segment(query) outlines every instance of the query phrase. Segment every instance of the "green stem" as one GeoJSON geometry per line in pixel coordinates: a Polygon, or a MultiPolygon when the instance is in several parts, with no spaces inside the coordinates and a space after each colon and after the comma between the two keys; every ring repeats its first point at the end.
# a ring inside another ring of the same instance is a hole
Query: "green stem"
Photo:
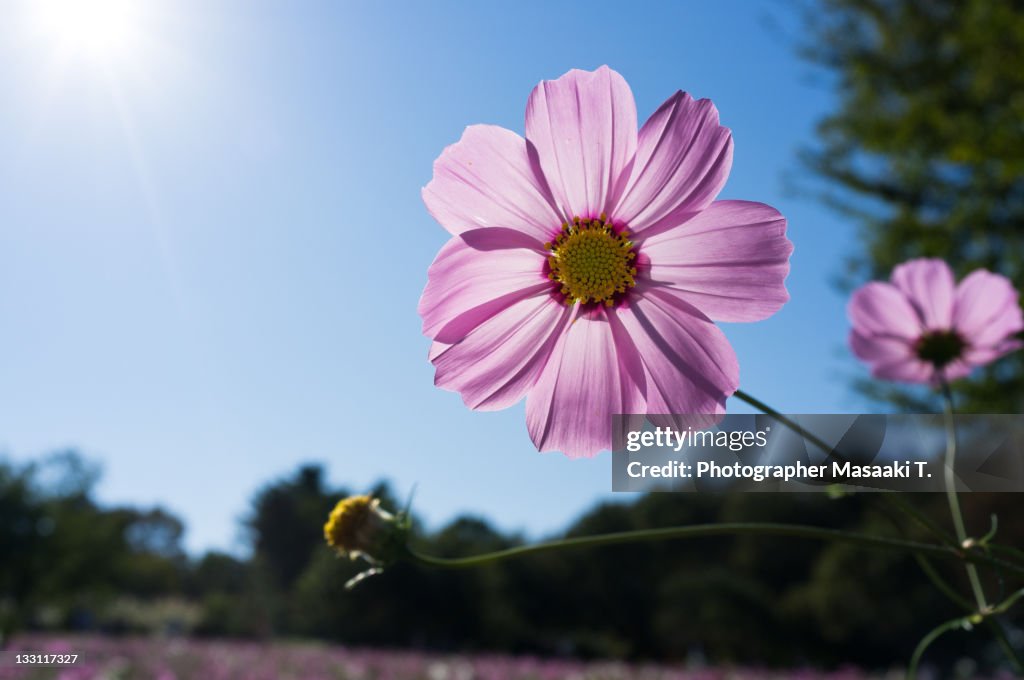
{"type": "Polygon", "coordinates": [[[958,617],[958,618],[948,621],[935,628],[926,635],[918,644],[913,654],[907,670],[907,680],[915,680],[917,673],[917,668],[924,653],[931,644],[939,637],[946,632],[959,628],[963,628],[970,625],[968,617],[958,617]]]}
{"type": "Polygon", "coordinates": [[[954,547],[960,547],[954,536],[953,536],[934,521],[925,515],[911,504],[901,498],[899,494],[893,493],[888,493],[883,495],[886,500],[897,509],[911,518],[920,526],[930,533],[941,542],[954,547]]]}
{"type": "Polygon", "coordinates": [[[1004,628],[1000,622],[995,617],[987,617],[986,621],[993,633],[1001,649],[1012,667],[1014,672],[1019,676],[1024,675],[1024,664],[1014,649],[1007,636],[1004,628]]]}
{"type": "MultiPolygon", "coordinates": [[[[953,413],[953,402],[951,393],[947,382],[943,379],[941,383],[944,405],[944,416],[947,442],[945,466],[944,470],[947,501],[949,505],[957,539],[962,547],[967,545],[967,535],[956,489],[955,462],[957,447],[955,423],[953,413]]],[[[984,613],[988,608],[984,593],[976,567],[971,562],[965,565],[971,588],[980,613],[984,613]]]]}
{"type": "Polygon", "coordinates": [[[766,414],[771,416],[788,428],[806,440],[818,447],[830,457],[839,457],[831,446],[815,435],[809,432],[797,423],[773,408],[764,402],[738,388],[732,395],[766,414]]]}
{"type": "Polygon", "coordinates": [[[928,559],[919,554],[915,554],[914,556],[922,570],[932,583],[938,589],[951,601],[967,612],[973,612],[973,604],[969,601],[961,596],[952,586],[943,579],[931,564],[928,559]]]}
{"type": "Polygon", "coordinates": [[[1015,604],[1024,594],[1024,590],[1018,590],[1007,599],[983,613],[978,613],[950,620],[933,629],[920,641],[915,650],[908,666],[907,679],[912,680],[916,677],[918,665],[924,653],[931,644],[944,633],[958,628],[969,629],[975,624],[985,621],[991,626],[998,642],[1018,674],[1022,667],[1021,662],[1006,637],[1003,628],[994,617],[1005,612],[1015,604]]]}
{"type": "MultiPolygon", "coordinates": [[[[973,612],[974,604],[961,596],[938,572],[931,564],[929,559],[919,554],[914,554],[915,559],[925,574],[937,589],[941,592],[952,602],[967,612],[973,612]]],[[[985,621],[1013,670],[1017,675],[1024,675],[1024,664],[1012,646],[1000,621],[994,616],[995,610],[993,608],[993,616],[986,617],[985,621]]],[[[890,516],[889,518],[894,524],[900,533],[904,533],[902,527],[890,516]]],[[[993,516],[993,530],[995,527],[995,516],[993,516]]]]}
{"type": "MultiPolygon", "coordinates": [[[[829,456],[842,459],[834,449],[821,439],[764,402],[741,390],[736,390],[734,396],[766,414],[771,416],[795,433],[816,446],[829,456]]],[[[908,515],[940,540],[951,546],[960,548],[962,544],[935,523],[893,493],[886,493],[882,495],[884,502],[894,506],[903,513],[908,515]]]]}
{"type": "MultiPolygon", "coordinates": [[[[945,556],[988,564],[1003,563],[979,552],[963,553],[948,546],[897,539],[813,526],[772,523],[717,523],[622,532],[570,538],[516,547],[475,556],[452,558],[436,557],[419,553],[409,546],[408,554],[413,560],[428,566],[450,568],[472,568],[502,560],[569,548],[584,548],[652,541],[727,535],[775,535],[844,542],[874,548],[884,548],[925,555],[945,556]]],[[[1024,569],[1015,565],[1002,565],[1023,574],[1024,569]]]]}
{"type": "Polygon", "coordinates": [[[1016,591],[1001,603],[991,608],[991,614],[1000,614],[1007,611],[1022,597],[1024,597],[1024,589],[1016,591]]]}

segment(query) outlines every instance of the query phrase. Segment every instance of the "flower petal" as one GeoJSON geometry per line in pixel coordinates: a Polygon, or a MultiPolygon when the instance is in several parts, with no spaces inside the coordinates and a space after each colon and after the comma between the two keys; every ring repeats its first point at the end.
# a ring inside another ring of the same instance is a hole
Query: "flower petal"
{"type": "Polygon", "coordinates": [[[982,366],[992,362],[1010,353],[1018,350],[1024,347],[1024,342],[1017,339],[1006,339],[995,344],[978,347],[968,347],[964,355],[964,361],[974,366],[982,366]]]}
{"type": "Polygon", "coordinates": [[[865,335],[855,329],[850,331],[849,342],[853,354],[860,359],[871,364],[886,363],[913,359],[917,359],[913,346],[907,339],[884,335],[865,335]]]}
{"type": "Polygon", "coordinates": [[[986,362],[975,363],[964,359],[957,359],[940,369],[936,369],[936,380],[938,375],[938,371],[941,370],[942,374],[946,381],[952,381],[967,377],[974,371],[976,367],[986,362]]]}
{"type": "Polygon", "coordinates": [[[872,365],[871,370],[873,376],[880,379],[923,384],[933,383],[937,376],[935,366],[913,357],[908,359],[899,359],[872,365]]]}
{"type": "Polygon", "coordinates": [[[1024,329],[1024,320],[1018,300],[1018,293],[1006,277],[981,269],[973,272],[962,280],[956,289],[953,316],[953,326],[972,348],[996,345],[1024,329]]]}
{"type": "Polygon", "coordinates": [[[854,292],[847,306],[848,317],[854,329],[865,336],[879,335],[901,338],[914,342],[921,334],[922,330],[919,316],[908,300],[904,293],[889,283],[876,281],[868,283],[854,292]]]}
{"type": "Polygon", "coordinates": [[[628,307],[620,308],[616,316],[633,342],[646,370],[646,414],[711,414],[724,412],[725,399],[735,392],[739,384],[739,366],[735,353],[720,329],[694,307],[661,289],[649,289],[638,285],[628,307]]]}
{"type": "Polygon", "coordinates": [[[447,147],[435,161],[433,179],[422,189],[422,197],[429,212],[443,227],[453,234],[483,227],[507,227],[529,234],[543,243],[557,232],[563,220],[555,210],[553,199],[524,139],[515,133],[497,126],[475,125],[467,128],[458,142],[447,147]]]}
{"type": "Polygon", "coordinates": [[[786,237],[786,220],[776,209],[761,203],[729,200],[716,202],[677,228],[664,231],[638,244],[650,261],[649,276],[652,282],[669,286],[667,290],[695,306],[713,320],[731,322],[759,321],[774,314],[789,298],[784,282],[789,272],[789,258],[794,247],[786,237]]]}
{"type": "Polygon", "coordinates": [[[458,342],[432,354],[431,359],[436,368],[435,386],[461,393],[463,400],[469,408],[481,410],[495,410],[508,407],[520,400],[535,383],[571,317],[572,310],[549,297],[533,297],[516,302],[480,324],[458,342]]]}
{"type": "Polygon", "coordinates": [[[890,279],[893,285],[902,291],[917,312],[925,328],[933,330],[946,330],[951,329],[955,287],[953,274],[947,263],[941,259],[927,258],[919,258],[903,263],[894,269],[890,279]]]}
{"type": "Polygon", "coordinates": [[[544,252],[539,244],[513,229],[493,227],[469,231],[450,239],[442,248],[428,270],[428,281],[419,302],[418,310],[423,320],[423,334],[449,344],[459,340],[473,328],[516,301],[529,297],[547,295],[553,286],[543,273],[544,252]]]}
{"type": "Polygon", "coordinates": [[[611,214],[616,221],[622,220],[636,233],[660,224],[674,225],[709,206],[726,182],[731,167],[733,146],[730,129],[720,125],[717,110],[709,99],[695,100],[688,94],[677,91],[648,120],[640,131],[635,160],[622,198],[611,214]]]}
{"type": "Polygon", "coordinates": [[[612,415],[639,411],[642,407],[640,393],[629,376],[630,357],[620,357],[606,310],[600,309],[585,316],[579,316],[568,326],[539,379],[527,398],[526,410],[527,424],[531,439],[540,451],[560,450],[570,457],[592,457],[602,450],[610,450],[612,443],[612,415]]]}
{"type": "Polygon", "coordinates": [[[572,70],[554,81],[542,81],[529,96],[526,112],[526,137],[536,149],[537,159],[557,204],[566,220],[575,215],[594,218],[615,204],[621,189],[620,181],[635,152],[637,141],[637,115],[632,92],[622,76],[605,65],[593,72],[572,70]]]}

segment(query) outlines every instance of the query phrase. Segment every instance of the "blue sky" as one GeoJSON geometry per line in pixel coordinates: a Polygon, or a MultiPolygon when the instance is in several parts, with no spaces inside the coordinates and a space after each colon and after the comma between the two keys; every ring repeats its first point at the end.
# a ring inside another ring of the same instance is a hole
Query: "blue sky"
{"type": "Polygon", "coordinates": [[[714,100],[735,138],[734,171],[721,197],[766,201],[786,214],[794,244],[789,304],[768,322],[725,327],[740,357],[743,388],[788,412],[838,412],[864,408],[847,380],[861,370],[842,353],[846,327],[843,298],[829,283],[855,242],[851,227],[808,197],[787,193],[785,176],[801,176],[795,152],[812,141],[814,122],[829,109],[833,96],[793,53],[798,24],[784,4],[772,2],[656,3],[639,10],[620,2],[488,3],[223,2],[150,0],[133,20],[133,40],[109,55],[67,48],[67,37],[33,31],[32,3],[0,0],[8,20],[0,24],[0,352],[0,453],[21,461],[70,445],[104,465],[99,497],[107,503],[162,504],[186,519],[188,548],[238,548],[238,522],[256,488],[310,460],[324,463],[332,481],[360,489],[388,477],[402,494],[417,484],[416,508],[434,527],[464,511],[485,515],[502,527],[540,535],[563,526],[610,491],[609,458],[577,461],[536,453],[527,437],[522,405],[499,413],[470,413],[457,395],[434,388],[416,308],[426,269],[447,234],[424,210],[418,191],[430,178],[432,160],[471,123],[494,123],[522,132],[525,100],[537,81],[608,63],[630,81],[642,120],[677,88],[714,100]]]}

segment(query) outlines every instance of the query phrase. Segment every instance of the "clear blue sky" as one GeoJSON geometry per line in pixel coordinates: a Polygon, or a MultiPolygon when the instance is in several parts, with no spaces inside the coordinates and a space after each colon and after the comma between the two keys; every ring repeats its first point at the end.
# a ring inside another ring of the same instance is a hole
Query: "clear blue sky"
{"type": "Polygon", "coordinates": [[[627,77],[643,119],[677,88],[714,100],[735,138],[734,171],[722,197],[765,201],[786,214],[794,244],[789,304],[768,322],[725,327],[739,355],[743,388],[791,413],[849,411],[864,407],[847,380],[861,370],[844,356],[845,302],[829,283],[854,241],[851,227],[811,199],[786,192],[785,175],[800,175],[795,152],[812,140],[814,123],[834,101],[794,53],[795,20],[782,2],[653,3],[640,9],[620,2],[390,3],[149,0],[125,49],[100,57],[86,49],[55,52],[68,38],[28,31],[31,2],[0,1],[0,325],[0,453],[21,462],[61,447],[76,447],[105,467],[98,494],[104,502],[164,505],[187,520],[189,549],[237,548],[238,523],[257,487],[309,460],[326,464],[331,480],[359,490],[388,477],[401,494],[417,483],[416,508],[433,527],[465,511],[485,515],[501,527],[540,535],[562,527],[598,499],[610,497],[610,459],[576,460],[536,453],[527,436],[522,405],[500,413],[470,413],[455,394],[434,389],[416,307],[429,264],[447,233],[427,215],[418,194],[438,153],[472,123],[494,123],[522,132],[525,100],[537,81],[607,63],[627,77]]]}

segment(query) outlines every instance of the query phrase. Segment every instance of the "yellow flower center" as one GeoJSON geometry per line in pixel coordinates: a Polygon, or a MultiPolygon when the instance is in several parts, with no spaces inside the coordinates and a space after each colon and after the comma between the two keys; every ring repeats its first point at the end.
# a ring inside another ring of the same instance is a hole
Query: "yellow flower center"
{"type": "Polygon", "coordinates": [[[594,302],[612,306],[616,297],[635,285],[636,269],[634,263],[637,254],[625,228],[617,233],[603,212],[598,219],[574,218],[572,223],[563,223],[561,231],[554,240],[545,244],[545,248],[551,253],[548,259],[550,269],[548,278],[561,284],[560,293],[564,295],[566,304],[594,302]]]}
{"type": "Polygon", "coordinates": [[[342,552],[353,552],[367,547],[367,533],[373,530],[375,523],[375,512],[378,501],[366,495],[344,498],[336,506],[330,514],[324,529],[325,539],[330,546],[342,552]]]}

